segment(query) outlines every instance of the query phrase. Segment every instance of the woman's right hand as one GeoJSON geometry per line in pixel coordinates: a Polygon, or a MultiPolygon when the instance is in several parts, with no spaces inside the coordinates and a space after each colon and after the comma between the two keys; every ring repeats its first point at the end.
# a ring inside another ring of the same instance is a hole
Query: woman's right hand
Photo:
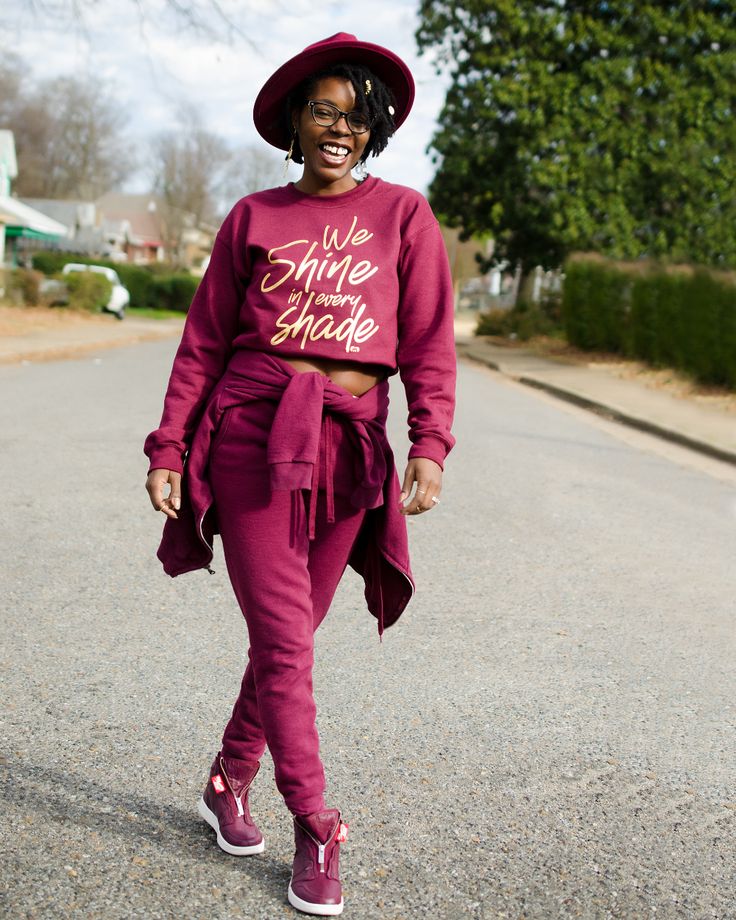
{"type": "Polygon", "coordinates": [[[164,512],[168,517],[175,519],[179,518],[176,512],[181,508],[181,473],[166,469],[152,469],[148,475],[146,482],[146,487],[152,504],[155,510],[164,512]],[[164,498],[164,490],[167,483],[171,487],[168,496],[164,498]]]}

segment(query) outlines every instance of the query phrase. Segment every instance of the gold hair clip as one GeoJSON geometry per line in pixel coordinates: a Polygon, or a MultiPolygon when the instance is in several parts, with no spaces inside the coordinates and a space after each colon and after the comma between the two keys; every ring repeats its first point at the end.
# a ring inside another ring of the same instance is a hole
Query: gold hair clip
{"type": "Polygon", "coordinates": [[[366,95],[370,94],[372,90],[372,85],[370,80],[366,79],[365,81],[366,95]]]}

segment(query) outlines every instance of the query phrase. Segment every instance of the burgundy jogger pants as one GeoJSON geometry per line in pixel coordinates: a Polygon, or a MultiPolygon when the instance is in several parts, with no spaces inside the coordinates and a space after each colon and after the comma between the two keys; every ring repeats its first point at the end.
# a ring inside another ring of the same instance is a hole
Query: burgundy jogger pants
{"type": "Polygon", "coordinates": [[[320,489],[316,496],[309,492],[271,491],[266,453],[267,443],[276,406],[262,399],[228,408],[212,444],[209,474],[229,576],[247,624],[250,647],[241,689],[222,740],[223,755],[250,761],[259,761],[267,743],[274,762],[276,784],[291,813],[304,815],[324,810],[325,775],[320,756],[312,685],[313,633],[325,617],[363,521],[365,510],[353,507],[348,496],[354,487],[354,448],[347,434],[348,421],[333,415],[328,438],[322,437],[320,456],[320,489]],[[317,501],[314,539],[309,540],[308,523],[310,501],[317,501]],[[334,491],[334,523],[327,523],[326,493],[334,491]]]}

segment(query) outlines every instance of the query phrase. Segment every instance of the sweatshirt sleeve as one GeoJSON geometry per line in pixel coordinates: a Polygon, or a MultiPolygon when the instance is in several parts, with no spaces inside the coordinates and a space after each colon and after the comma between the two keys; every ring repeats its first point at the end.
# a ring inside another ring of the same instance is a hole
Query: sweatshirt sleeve
{"type": "Polygon", "coordinates": [[[445,459],[455,442],[450,430],[454,414],[455,399],[456,359],[454,337],[454,294],[446,250],[437,221],[433,219],[408,237],[404,243],[399,267],[400,295],[398,318],[398,368],[407,395],[410,447],[409,458],[425,457],[435,461],[442,467],[445,459]]]}
{"type": "Polygon", "coordinates": [[[176,354],[167,389],[160,426],[147,437],[143,450],[150,460],[149,471],[160,467],[182,473],[184,459],[204,403],[224,371],[237,333],[239,313],[248,281],[236,267],[226,222],[218,233],[208,267],[196,292],[188,312],[181,342],[176,354]]]}

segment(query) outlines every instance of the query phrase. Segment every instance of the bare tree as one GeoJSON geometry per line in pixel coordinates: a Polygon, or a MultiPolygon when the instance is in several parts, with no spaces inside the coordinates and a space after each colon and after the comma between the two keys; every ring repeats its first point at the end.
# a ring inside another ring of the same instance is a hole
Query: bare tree
{"type": "MultiPolygon", "coordinates": [[[[221,0],[166,0],[166,7],[172,22],[176,27],[216,41],[232,42],[236,38],[245,42],[255,49],[256,44],[239,23],[226,9],[221,0]]],[[[15,5],[37,21],[56,20],[72,26],[81,32],[85,32],[90,11],[99,6],[101,0],[19,0],[15,5]]],[[[141,28],[154,23],[154,14],[143,0],[127,0],[128,4],[136,11],[141,28]]],[[[257,2],[240,2],[238,12],[241,20],[245,14],[262,14],[262,9],[257,2]]],[[[280,0],[272,0],[272,7],[282,8],[280,0]]]]}
{"type": "Polygon", "coordinates": [[[0,69],[0,87],[3,100],[0,110],[0,126],[13,130],[19,164],[19,174],[15,184],[15,192],[22,196],[46,198],[70,197],[92,199],[117,186],[131,173],[134,164],[129,145],[124,143],[119,129],[122,113],[104,85],[77,77],[68,77],[46,81],[36,88],[24,89],[24,83],[15,81],[14,64],[0,69]]]}
{"type": "Polygon", "coordinates": [[[219,198],[222,203],[221,210],[226,210],[237,200],[246,195],[285,183],[283,155],[274,154],[270,149],[254,144],[249,144],[235,150],[232,154],[223,176],[223,180],[219,190],[219,198]]]}
{"type": "Polygon", "coordinates": [[[8,128],[15,119],[21,94],[21,89],[24,69],[22,59],[15,53],[3,50],[0,59],[0,128],[8,128]]]}
{"type": "Polygon", "coordinates": [[[203,222],[216,223],[218,218],[218,192],[232,155],[222,138],[205,128],[197,111],[189,105],[181,105],[179,113],[179,124],[175,130],[160,133],[152,142],[153,189],[164,202],[163,218],[165,225],[168,245],[176,254],[180,250],[183,231],[192,224],[197,225],[203,222]]]}

